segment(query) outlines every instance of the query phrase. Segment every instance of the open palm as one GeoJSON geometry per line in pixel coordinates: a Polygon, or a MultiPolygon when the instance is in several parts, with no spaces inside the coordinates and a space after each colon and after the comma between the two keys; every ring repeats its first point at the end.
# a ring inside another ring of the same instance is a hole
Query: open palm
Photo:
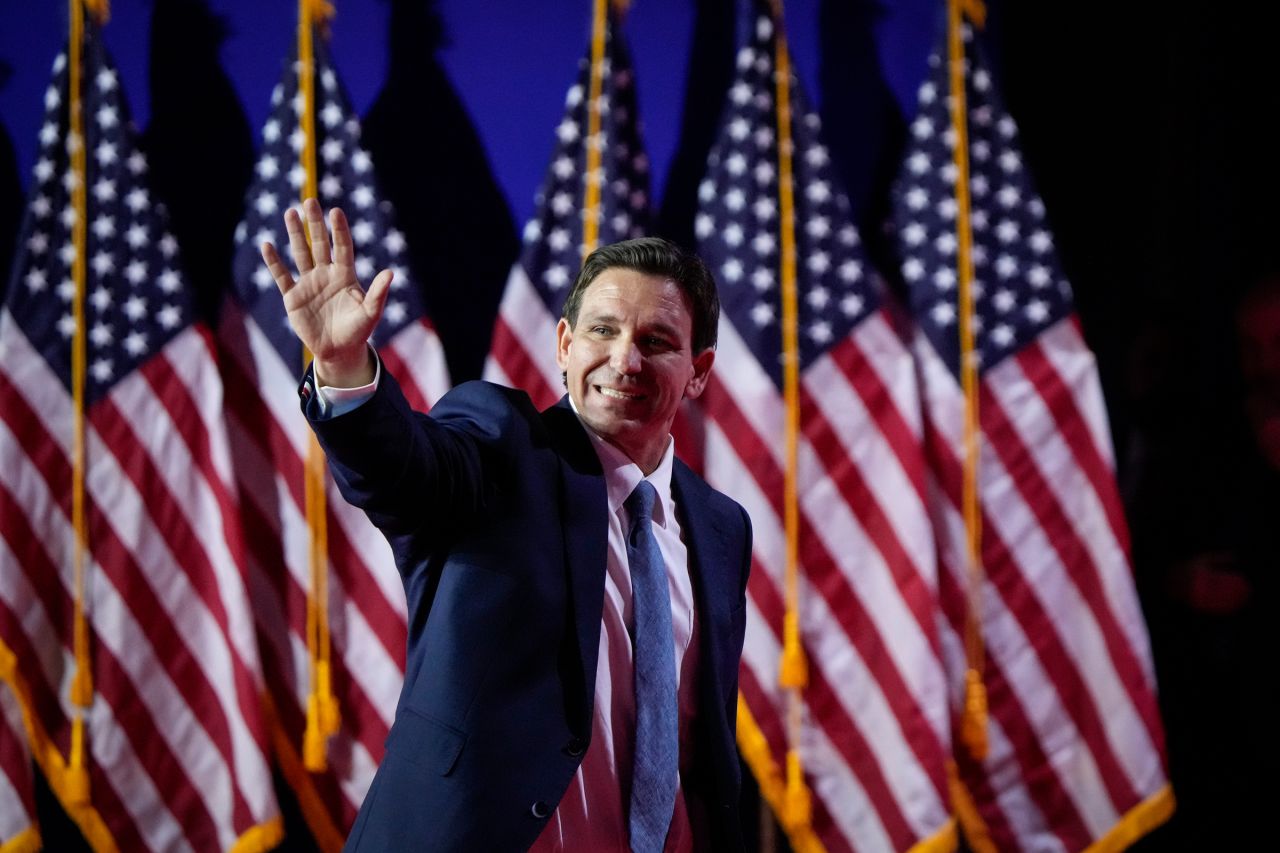
{"type": "Polygon", "coordinates": [[[290,326],[315,357],[317,370],[325,373],[326,379],[340,385],[343,377],[359,372],[369,361],[365,346],[382,313],[392,276],[390,270],[384,270],[375,277],[366,293],[355,275],[353,243],[347,221],[342,211],[336,208],[330,212],[329,223],[332,230],[332,250],[319,202],[308,198],[302,205],[307,222],[306,231],[297,210],[289,209],[284,216],[292,257],[299,274],[295,281],[273,245],[266,243],[262,246],[262,256],[282,295],[290,326]]]}

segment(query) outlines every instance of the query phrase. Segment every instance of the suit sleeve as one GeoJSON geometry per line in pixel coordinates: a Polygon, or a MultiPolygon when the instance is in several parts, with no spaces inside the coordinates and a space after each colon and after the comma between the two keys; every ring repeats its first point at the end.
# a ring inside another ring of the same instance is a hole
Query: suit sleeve
{"type": "Polygon", "coordinates": [[[502,455],[503,439],[515,417],[511,399],[500,389],[486,383],[467,383],[448,393],[428,415],[412,410],[391,374],[384,370],[374,395],[353,411],[336,417],[322,418],[314,393],[313,376],[310,368],[301,387],[302,409],[315,432],[343,498],[364,511],[398,551],[411,544],[414,551],[434,549],[467,522],[484,511],[489,490],[501,481],[506,465],[502,455]]]}

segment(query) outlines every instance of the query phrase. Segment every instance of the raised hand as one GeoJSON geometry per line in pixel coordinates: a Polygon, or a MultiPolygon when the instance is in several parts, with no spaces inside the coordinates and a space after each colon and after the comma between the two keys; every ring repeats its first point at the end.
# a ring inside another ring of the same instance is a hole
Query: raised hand
{"type": "Polygon", "coordinates": [[[340,209],[331,209],[329,221],[333,234],[332,254],[321,207],[315,199],[306,199],[302,206],[307,222],[306,232],[298,212],[292,208],[285,211],[284,219],[290,242],[290,252],[300,276],[295,281],[272,244],[264,243],[261,248],[262,256],[283,298],[289,322],[298,337],[314,356],[317,381],[340,387],[355,387],[373,381],[374,365],[366,345],[383,311],[392,278],[391,270],[383,270],[374,278],[367,292],[361,287],[354,270],[354,247],[346,218],[340,209]]]}

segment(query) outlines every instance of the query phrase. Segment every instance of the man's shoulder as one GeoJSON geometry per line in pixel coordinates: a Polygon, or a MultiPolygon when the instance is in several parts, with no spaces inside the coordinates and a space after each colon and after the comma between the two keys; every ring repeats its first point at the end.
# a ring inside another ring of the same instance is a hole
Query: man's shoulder
{"type": "Polygon", "coordinates": [[[673,483],[678,493],[677,497],[685,507],[685,511],[693,513],[706,512],[712,517],[727,519],[731,521],[741,518],[749,526],[749,517],[745,509],[735,499],[713,487],[701,476],[676,456],[673,467],[673,483]]]}

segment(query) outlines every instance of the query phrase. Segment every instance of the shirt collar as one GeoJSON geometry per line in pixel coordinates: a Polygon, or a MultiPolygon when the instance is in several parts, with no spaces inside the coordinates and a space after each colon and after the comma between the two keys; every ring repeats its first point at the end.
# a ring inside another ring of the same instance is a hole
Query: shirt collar
{"type": "Polygon", "coordinates": [[[605,478],[609,513],[616,514],[641,480],[647,480],[654,486],[658,499],[653,510],[653,522],[666,529],[670,515],[674,510],[671,487],[674,453],[674,441],[668,435],[666,448],[658,467],[647,478],[636,463],[621,450],[594,432],[580,417],[570,395],[569,404],[589,437],[601,464],[605,478]]]}

